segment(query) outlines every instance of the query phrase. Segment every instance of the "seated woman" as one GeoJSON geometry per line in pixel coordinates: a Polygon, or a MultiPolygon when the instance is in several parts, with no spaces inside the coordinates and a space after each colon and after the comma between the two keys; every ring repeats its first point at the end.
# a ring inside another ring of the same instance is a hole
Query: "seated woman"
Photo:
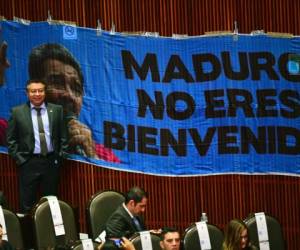
{"type": "Polygon", "coordinates": [[[226,227],[225,230],[225,235],[222,249],[225,250],[258,250],[255,246],[250,243],[248,236],[248,229],[246,224],[241,220],[237,219],[232,219],[226,227]]]}

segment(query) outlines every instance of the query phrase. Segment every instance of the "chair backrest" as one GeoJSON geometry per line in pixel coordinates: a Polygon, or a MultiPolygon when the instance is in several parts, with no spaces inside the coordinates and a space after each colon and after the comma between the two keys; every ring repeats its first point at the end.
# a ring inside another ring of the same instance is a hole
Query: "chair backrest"
{"type": "MultiPolygon", "coordinates": [[[[83,245],[81,241],[79,241],[81,240],[77,241],[73,244],[72,245],[70,248],[73,250],[83,250],[83,245]]],[[[94,250],[95,248],[96,250],[99,245],[99,243],[93,242],[93,244],[94,250]]]]}
{"type": "MultiPolygon", "coordinates": [[[[185,230],[185,231],[183,239],[183,245],[185,250],[201,250],[201,247],[198,233],[196,224],[194,224],[185,230]]],[[[223,232],[216,226],[211,224],[207,224],[208,231],[210,239],[211,247],[212,250],[220,250],[222,249],[223,237],[224,239],[223,232]]]]}
{"type": "Polygon", "coordinates": [[[4,218],[6,227],[8,240],[12,245],[14,247],[17,249],[24,249],[24,244],[22,234],[21,225],[19,219],[16,214],[9,210],[5,209],[3,209],[4,218]]]}
{"type": "MultiPolygon", "coordinates": [[[[281,226],[277,219],[269,215],[265,215],[266,221],[269,240],[270,249],[273,250],[284,250],[285,248],[285,242],[284,240],[281,226]]],[[[259,247],[259,241],[257,229],[256,219],[255,214],[250,214],[244,221],[245,223],[248,227],[249,233],[249,237],[251,241],[255,246],[259,247]]]]}
{"type": "MultiPolygon", "coordinates": [[[[142,245],[141,238],[139,233],[135,233],[130,239],[130,240],[133,244],[135,248],[135,250],[143,250],[142,245]]],[[[150,233],[151,240],[152,246],[152,250],[161,250],[160,245],[160,237],[157,235],[150,233]]]]}
{"type": "Polygon", "coordinates": [[[92,196],[87,206],[87,222],[88,226],[89,234],[92,239],[96,239],[103,230],[105,230],[105,226],[108,219],[112,214],[125,200],[124,195],[116,191],[110,190],[105,190],[107,191],[102,191],[92,196]]]}
{"type": "Polygon", "coordinates": [[[65,235],[61,236],[56,236],[55,234],[53,222],[49,204],[46,198],[42,198],[36,206],[33,211],[32,217],[33,221],[34,232],[36,245],[36,249],[46,249],[50,247],[52,248],[59,244],[61,245],[66,244],[70,244],[70,242],[74,242],[78,240],[77,225],[75,219],[73,208],[68,204],[64,201],[58,200],[63,222],[64,227],[65,231],[65,235]]]}

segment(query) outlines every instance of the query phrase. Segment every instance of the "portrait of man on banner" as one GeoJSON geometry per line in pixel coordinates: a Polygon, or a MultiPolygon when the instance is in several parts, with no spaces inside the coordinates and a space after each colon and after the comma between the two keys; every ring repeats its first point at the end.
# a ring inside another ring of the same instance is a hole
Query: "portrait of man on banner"
{"type": "Polygon", "coordinates": [[[28,69],[30,79],[42,79],[46,84],[46,100],[53,103],[63,105],[64,113],[69,134],[69,153],[77,154],[91,158],[100,159],[112,162],[120,162],[117,156],[113,153],[111,149],[107,148],[100,144],[94,141],[91,129],[86,125],[80,122],[78,118],[81,110],[84,92],[84,80],[81,68],[79,63],[67,48],[60,44],[56,43],[47,43],[34,47],[30,53],[28,69]]]}
{"type": "MultiPolygon", "coordinates": [[[[28,70],[30,79],[40,79],[46,83],[46,100],[53,103],[62,105],[63,107],[68,134],[69,154],[77,154],[88,158],[99,159],[110,162],[119,163],[119,159],[112,150],[99,143],[95,142],[93,138],[92,131],[88,126],[80,122],[78,118],[81,110],[84,92],[84,79],[81,68],[79,63],[67,48],[60,44],[56,43],[45,43],[37,46],[33,48],[29,55],[28,70]]],[[[5,71],[10,65],[6,55],[8,44],[3,40],[0,49],[0,87],[4,84],[5,71]]],[[[6,138],[7,120],[1,117],[0,122],[0,145],[6,146],[6,138]]]]}

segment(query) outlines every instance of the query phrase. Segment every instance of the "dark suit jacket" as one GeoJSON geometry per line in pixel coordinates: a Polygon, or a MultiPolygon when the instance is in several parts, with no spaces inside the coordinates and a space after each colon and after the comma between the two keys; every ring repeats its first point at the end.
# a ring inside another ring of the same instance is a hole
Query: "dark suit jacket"
{"type": "MultiPolygon", "coordinates": [[[[132,219],[128,213],[124,208],[123,205],[119,206],[117,210],[111,215],[106,224],[106,237],[109,238],[120,238],[124,236],[128,238],[132,236],[135,232],[139,232],[135,225],[132,219]]],[[[138,216],[138,219],[143,230],[145,230],[145,226],[142,218],[138,216]]]]}
{"type": "MultiPolygon", "coordinates": [[[[32,155],[34,150],[34,136],[32,120],[31,115],[30,103],[28,103],[12,108],[11,116],[8,122],[7,139],[8,147],[8,151],[11,156],[15,159],[17,164],[21,165],[27,161],[32,155]]],[[[67,150],[67,144],[66,129],[64,121],[63,112],[62,106],[50,103],[46,103],[49,121],[50,135],[52,141],[53,149],[59,163],[60,159],[67,150]]]]}

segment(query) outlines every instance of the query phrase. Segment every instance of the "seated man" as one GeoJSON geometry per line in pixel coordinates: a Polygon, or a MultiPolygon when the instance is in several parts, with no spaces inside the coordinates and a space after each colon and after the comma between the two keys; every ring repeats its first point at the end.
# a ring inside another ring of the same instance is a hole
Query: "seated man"
{"type": "Polygon", "coordinates": [[[144,190],[139,187],[132,187],[125,195],[125,202],[111,215],[106,224],[106,237],[109,239],[126,237],[128,238],[132,236],[136,232],[145,230],[145,226],[143,220],[141,216],[145,211],[147,203],[147,194],[144,190]]]}
{"type": "Polygon", "coordinates": [[[180,248],[180,235],[179,231],[173,228],[171,228],[165,227],[164,229],[163,227],[161,234],[161,238],[160,245],[161,249],[166,250],[179,250],[180,248]]]}

